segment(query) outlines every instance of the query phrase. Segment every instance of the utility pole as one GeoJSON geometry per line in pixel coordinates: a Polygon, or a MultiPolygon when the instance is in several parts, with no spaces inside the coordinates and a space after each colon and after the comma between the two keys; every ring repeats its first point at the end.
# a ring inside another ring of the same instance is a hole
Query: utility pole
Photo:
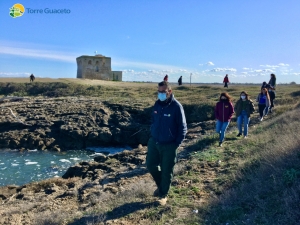
{"type": "Polygon", "coordinates": [[[191,85],[191,81],[192,73],[190,73],[190,87],[191,85]]]}

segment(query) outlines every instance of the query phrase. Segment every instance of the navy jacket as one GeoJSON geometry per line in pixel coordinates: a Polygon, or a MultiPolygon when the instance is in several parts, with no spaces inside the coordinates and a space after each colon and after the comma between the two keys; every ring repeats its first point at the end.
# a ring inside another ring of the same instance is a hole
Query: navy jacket
{"type": "Polygon", "coordinates": [[[161,144],[165,144],[172,143],[176,144],[178,147],[184,139],[187,132],[187,127],[186,120],[183,108],[181,104],[174,98],[172,93],[170,97],[167,104],[162,103],[158,100],[156,101],[152,112],[152,116],[151,135],[155,141],[161,144]]]}

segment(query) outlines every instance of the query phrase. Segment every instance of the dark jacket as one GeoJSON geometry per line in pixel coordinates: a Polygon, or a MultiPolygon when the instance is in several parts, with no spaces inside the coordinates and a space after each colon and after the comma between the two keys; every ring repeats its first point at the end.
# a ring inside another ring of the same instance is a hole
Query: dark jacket
{"type": "Polygon", "coordinates": [[[275,95],[276,96],[274,91],[269,91],[270,100],[271,100],[275,99],[275,95]]]}
{"type": "MultiPolygon", "coordinates": [[[[254,104],[252,100],[248,99],[250,100],[246,100],[247,104],[246,105],[246,109],[245,109],[247,113],[248,117],[250,117],[250,114],[253,114],[255,110],[254,104]]],[[[237,117],[240,116],[240,115],[242,111],[242,99],[240,98],[236,103],[234,109],[235,112],[237,117]]]]}
{"type": "Polygon", "coordinates": [[[185,114],[182,106],[174,97],[172,93],[170,97],[167,104],[161,103],[158,99],[155,103],[153,108],[152,115],[151,135],[155,141],[161,144],[173,143],[179,146],[184,139],[187,132],[187,127],[185,114]]]}
{"type": "Polygon", "coordinates": [[[271,77],[271,78],[268,83],[269,84],[272,86],[273,86],[274,90],[276,86],[276,78],[275,77],[271,77]]]}
{"type": "Polygon", "coordinates": [[[229,122],[231,119],[234,112],[234,109],[232,103],[228,101],[221,101],[217,103],[215,109],[215,118],[220,121],[223,122],[229,122]]]}
{"type": "Polygon", "coordinates": [[[226,75],[226,77],[224,77],[223,83],[229,83],[229,79],[226,75]]]}

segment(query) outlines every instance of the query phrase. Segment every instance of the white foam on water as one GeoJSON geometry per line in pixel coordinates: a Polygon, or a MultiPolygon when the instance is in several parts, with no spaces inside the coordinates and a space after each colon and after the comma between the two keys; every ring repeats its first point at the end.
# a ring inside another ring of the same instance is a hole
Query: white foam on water
{"type": "Polygon", "coordinates": [[[19,166],[19,164],[12,163],[11,166],[19,166]]]}
{"type": "Polygon", "coordinates": [[[29,162],[31,161],[27,162],[26,161],[25,165],[31,165],[39,163],[37,162],[29,162]]]}
{"type": "Polygon", "coordinates": [[[98,155],[103,155],[103,153],[95,153],[91,155],[89,155],[89,157],[100,156],[98,155]]]}
{"type": "Polygon", "coordinates": [[[3,167],[5,168],[1,168],[1,170],[4,170],[8,167],[3,167]]]}
{"type": "Polygon", "coordinates": [[[53,177],[60,178],[58,177],[61,177],[57,175],[53,177]]]}
{"type": "Polygon", "coordinates": [[[28,150],[28,152],[37,152],[39,150],[36,149],[32,149],[34,150],[28,150]]]}
{"type": "Polygon", "coordinates": [[[75,161],[81,160],[82,159],[76,157],[74,158],[69,158],[75,161]]]}
{"type": "Polygon", "coordinates": [[[71,163],[69,160],[65,159],[61,159],[58,161],[62,162],[66,162],[71,163]]]}
{"type": "Polygon", "coordinates": [[[51,164],[55,164],[55,161],[51,161],[51,164]]]}
{"type": "Polygon", "coordinates": [[[4,163],[0,163],[0,165],[4,165],[4,163]]]}

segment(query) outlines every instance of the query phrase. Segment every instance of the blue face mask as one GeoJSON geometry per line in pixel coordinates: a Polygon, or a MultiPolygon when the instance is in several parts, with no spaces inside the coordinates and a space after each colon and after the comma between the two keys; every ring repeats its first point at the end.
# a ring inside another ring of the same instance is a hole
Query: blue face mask
{"type": "Polygon", "coordinates": [[[167,98],[167,94],[165,93],[158,93],[158,99],[161,101],[165,101],[167,98]]]}

